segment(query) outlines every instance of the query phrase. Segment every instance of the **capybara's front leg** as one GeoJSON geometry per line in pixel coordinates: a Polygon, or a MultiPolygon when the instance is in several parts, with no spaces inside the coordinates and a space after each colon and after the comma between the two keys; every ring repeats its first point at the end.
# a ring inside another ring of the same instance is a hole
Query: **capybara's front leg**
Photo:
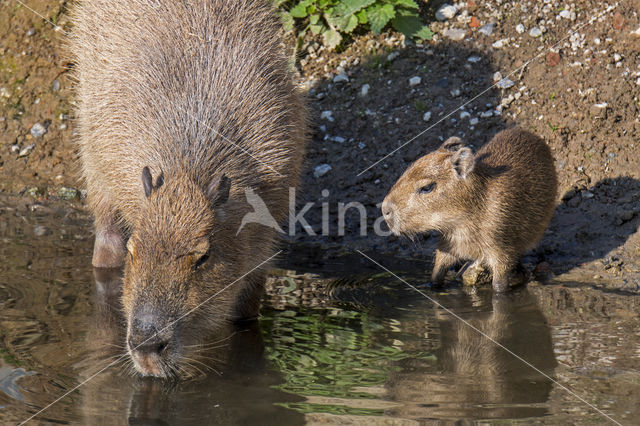
{"type": "Polygon", "coordinates": [[[97,203],[94,209],[96,234],[92,261],[92,265],[96,268],[116,268],[120,267],[124,264],[125,254],[124,240],[123,233],[120,227],[116,222],[116,216],[111,209],[105,208],[104,201],[97,203]]]}

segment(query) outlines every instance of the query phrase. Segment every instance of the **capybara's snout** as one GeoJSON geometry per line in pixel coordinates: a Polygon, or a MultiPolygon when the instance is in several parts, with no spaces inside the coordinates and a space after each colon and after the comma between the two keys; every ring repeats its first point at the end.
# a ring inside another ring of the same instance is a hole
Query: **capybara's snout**
{"type": "Polygon", "coordinates": [[[137,368],[143,375],[147,375],[163,377],[167,375],[165,366],[171,363],[172,355],[178,352],[177,342],[175,338],[176,332],[176,322],[160,308],[149,305],[144,305],[133,311],[128,322],[127,339],[127,348],[130,353],[137,368]]]}

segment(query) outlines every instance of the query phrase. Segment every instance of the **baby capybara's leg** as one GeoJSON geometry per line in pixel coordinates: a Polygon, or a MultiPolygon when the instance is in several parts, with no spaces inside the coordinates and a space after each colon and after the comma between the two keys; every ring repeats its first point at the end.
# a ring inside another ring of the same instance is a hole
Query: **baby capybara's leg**
{"type": "Polygon", "coordinates": [[[444,283],[444,279],[447,271],[460,260],[457,257],[450,253],[441,245],[436,251],[436,254],[434,266],[432,273],[432,283],[437,286],[442,286],[444,283]]]}
{"type": "Polygon", "coordinates": [[[116,220],[117,216],[114,209],[105,200],[101,199],[93,203],[93,210],[95,218],[95,224],[96,234],[92,261],[92,265],[97,268],[116,268],[122,266],[124,263],[125,256],[124,239],[122,231],[116,220]]]}

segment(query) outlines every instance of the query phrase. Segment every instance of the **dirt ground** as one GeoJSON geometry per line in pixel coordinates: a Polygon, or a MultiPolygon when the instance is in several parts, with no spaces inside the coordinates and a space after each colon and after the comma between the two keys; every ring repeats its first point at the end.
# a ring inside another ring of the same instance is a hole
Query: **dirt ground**
{"type": "MultiPolygon", "coordinates": [[[[640,292],[640,129],[640,0],[628,0],[610,4],[595,0],[552,1],[461,1],[456,16],[441,22],[433,14],[444,2],[430,0],[422,9],[437,37],[431,42],[418,45],[395,33],[356,36],[339,52],[326,52],[314,39],[307,39],[297,54],[296,69],[302,87],[307,91],[312,114],[312,133],[301,187],[297,193],[297,206],[314,203],[304,217],[319,235],[322,221],[322,203],[328,203],[329,236],[310,236],[299,227],[289,242],[311,246],[320,257],[335,257],[360,248],[384,256],[430,259],[437,238],[429,234],[415,243],[393,237],[374,236],[373,228],[380,216],[379,203],[403,170],[415,159],[438,146],[446,137],[459,136],[479,148],[501,129],[518,124],[544,138],[555,155],[560,187],[555,218],[538,248],[525,256],[525,265],[540,272],[550,268],[558,280],[587,282],[607,288],[640,292]],[[346,236],[338,235],[338,203],[360,202],[366,207],[367,236],[360,236],[360,219],[354,208],[346,214],[346,236]]],[[[84,204],[73,142],[73,83],[68,72],[73,65],[65,59],[63,44],[66,31],[70,30],[67,1],[25,1],[30,10],[14,0],[0,0],[0,192],[37,198],[42,202],[84,204]]]]}

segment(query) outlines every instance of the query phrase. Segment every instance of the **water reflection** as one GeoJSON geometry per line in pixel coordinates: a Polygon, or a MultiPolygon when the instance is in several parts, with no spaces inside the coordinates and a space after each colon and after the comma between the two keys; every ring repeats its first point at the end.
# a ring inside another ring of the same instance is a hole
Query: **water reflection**
{"type": "MultiPolygon", "coordinates": [[[[280,380],[277,373],[265,371],[264,344],[257,321],[240,326],[230,325],[222,331],[219,338],[214,337],[211,344],[197,362],[194,358],[194,367],[202,373],[197,379],[184,382],[175,382],[139,377],[126,367],[128,358],[87,382],[80,390],[82,401],[80,405],[82,422],[86,424],[119,424],[142,425],[185,424],[269,424],[284,421],[288,424],[302,423],[302,415],[278,406],[274,402],[293,401],[300,398],[284,394],[272,388],[280,380]]],[[[75,366],[79,373],[79,381],[84,381],[105,365],[113,362],[113,357],[123,354],[124,321],[120,304],[121,275],[119,271],[95,270],[96,286],[94,312],[87,334],[87,345],[90,355],[75,366]]]]}

